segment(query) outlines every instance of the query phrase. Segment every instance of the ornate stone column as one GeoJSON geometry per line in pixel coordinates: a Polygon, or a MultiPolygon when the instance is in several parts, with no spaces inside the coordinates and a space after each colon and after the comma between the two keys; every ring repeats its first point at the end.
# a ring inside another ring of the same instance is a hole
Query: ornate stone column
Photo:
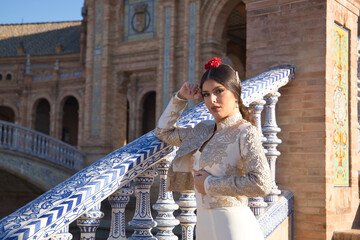
{"type": "MultiPolygon", "coordinates": [[[[252,111],[252,115],[256,123],[256,126],[262,139],[262,143],[263,142],[267,139],[263,136],[261,125],[261,113],[264,108],[264,104],[267,103],[263,100],[259,100],[250,104],[250,106],[249,106],[252,111]]],[[[263,197],[257,197],[255,198],[250,198],[248,204],[255,216],[258,216],[264,213],[264,209],[269,205],[265,202],[263,197]]]]}
{"type": "Polygon", "coordinates": [[[109,235],[108,240],[126,240],[125,217],[125,209],[130,199],[130,197],[133,193],[133,191],[130,187],[130,183],[128,183],[120,189],[119,189],[110,196],[108,198],[110,204],[112,208],[112,212],[110,232],[109,235]]]}
{"type": "Polygon", "coordinates": [[[196,209],[196,202],[195,195],[194,191],[182,191],[179,199],[176,203],[180,206],[181,212],[181,214],[176,218],[180,220],[180,224],[182,228],[182,240],[192,240],[194,237],[194,228],[196,224],[197,220],[197,218],[194,212],[196,209]]]}
{"type": "Polygon", "coordinates": [[[180,207],[174,202],[172,192],[167,192],[165,188],[166,187],[167,177],[168,170],[173,159],[176,153],[172,153],[165,157],[158,165],[158,171],[160,174],[160,189],[158,198],[157,203],[153,205],[153,209],[158,211],[158,214],[155,220],[157,223],[158,232],[156,236],[158,240],[175,240],[179,238],[173,234],[172,230],[175,226],[179,224],[179,220],[175,219],[173,212],[180,207]]]}
{"type": "Polygon", "coordinates": [[[280,92],[274,92],[265,96],[264,98],[266,102],[265,109],[266,107],[266,116],[263,131],[265,138],[266,136],[266,140],[263,144],[267,151],[266,156],[268,160],[270,167],[273,183],[273,187],[271,193],[265,197],[265,202],[273,202],[278,200],[278,196],[281,192],[276,184],[276,160],[280,153],[276,148],[282,141],[276,135],[282,130],[277,126],[276,119],[276,114],[275,107],[279,97],[280,97],[280,92]]]}
{"type": "Polygon", "coordinates": [[[89,211],[87,212],[77,219],[77,225],[80,229],[80,240],[94,240],[95,238],[96,231],[100,223],[101,218],[103,218],[104,214],[100,210],[101,206],[101,202],[89,211]]]}
{"type": "Polygon", "coordinates": [[[151,215],[150,204],[150,190],[152,183],[153,185],[154,178],[158,173],[152,169],[154,168],[150,168],[135,179],[135,184],[136,206],[135,213],[132,221],[128,222],[130,226],[134,227],[135,230],[131,238],[128,239],[133,240],[142,239],[157,240],[151,233],[151,229],[157,225],[153,219],[151,215]]]}

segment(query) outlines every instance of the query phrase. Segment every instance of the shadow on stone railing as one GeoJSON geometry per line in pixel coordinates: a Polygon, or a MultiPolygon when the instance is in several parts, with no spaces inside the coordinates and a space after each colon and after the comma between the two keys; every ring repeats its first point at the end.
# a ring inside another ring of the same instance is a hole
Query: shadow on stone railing
{"type": "MultiPolygon", "coordinates": [[[[192,239],[194,226],[196,222],[194,195],[192,191],[183,192],[176,205],[170,192],[165,192],[166,173],[175,153],[176,148],[163,143],[154,136],[153,132],[149,132],[138,139],[115,151],[86,168],[0,221],[0,239],[42,239],[50,237],[54,239],[71,239],[72,235],[68,231],[68,225],[76,219],[81,233],[81,239],[95,239],[95,232],[104,214],[100,211],[100,203],[109,196],[109,201],[112,206],[112,222],[108,239],[125,239],[125,208],[130,196],[133,192],[129,185],[132,179],[135,184],[136,208],[134,218],[129,224],[135,229],[131,239],[155,239],[150,232],[153,227],[158,226],[157,239],[176,239],[171,230],[181,221],[183,239],[192,239]],[[151,216],[150,207],[150,188],[154,178],[158,173],[152,169],[157,163],[160,176],[160,191],[158,201],[153,207],[159,213],[154,221],[151,216]],[[173,215],[173,211],[179,207],[182,211],[177,221],[173,215]]],[[[293,77],[295,67],[289,66],[281,66],[269,70],[242,83],[242,96],[244,103],[254,108],[258,126],[261,126],[260,119],[260,113],[265,103],[266,119],[264,126],[264,145],[267,150],[267,155],[273,174],[276,158],[279,154],[276,150],[276,146],[280,141],[275,134],[281,130],[276,126],[275,113],[275,104],[279,95],[278,89],[288,83],[293,77]]],[[[177,125],[183,127],[193,127],[200,121],[212,118],[203,102],[183,114],[177,125]]],[[[277,202],[286,201],[283,197],[278,201],[278,196],[280,192],[275,184],[273,191],[265,201],[261,198],[253,199],[249,204],[261,223],[264,209],[276,208],[277,202]]],[[[284,216],[293,212],[288,210],[276,216],[284,216]]],[[[277,217],[274,222],[281,222],[281,218],[277,217]]],[[[262,225],[263,231],[267,230],[262,225]]],[[[275,175],[272,179],[275,183],[275,175]]]]}
{"type": "Polygon", "coordinates": [[[57,164],[69,169],[78,171],[82,169],[84,160],[85,154],[74,147],[64,142],[50,136],[28,128],[23,127],[19,125],[0,120],[0,146],[2,149],[6,149],[23,153],[57,164]]]}

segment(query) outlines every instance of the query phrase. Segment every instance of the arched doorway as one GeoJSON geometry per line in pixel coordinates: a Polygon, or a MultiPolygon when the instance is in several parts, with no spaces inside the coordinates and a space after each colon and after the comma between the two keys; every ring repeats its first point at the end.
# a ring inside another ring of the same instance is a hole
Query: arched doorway
{"type": "Polygon", "coordinates": [[[50,106],[49,102],[45,99],[40,99],[37,104],[36,106],[35,115],[35,130],[49,135],[50,131],[50,106]]]}
{"type": "Polygon", "coordinates": [[[236,71],[238,71],[240,79],[243,80],[245,79],[246,59],[246,11],[244,3],[240,3],[234,8],[228,17],[224,34],[226,39],[226,57],[225,62],[233,66],[236,71]]]}
{"type": "Polygon", "coordinates": [[[0,184],[0,219],[7,216],[18,209],[39,196],[44,193],[44,191],[25,180],[2,169],[0,169],[0,180],[2,184],[0,184]]]}
{"type": "Polygon", "coordinates": [[[68,97],[64,103],[63,107],[62,124],[62,141],[63,141],[70,144],[71,145],[76,146],[78,142],[78,136],[79,114],[79,105],[77,100],[75,97],[71,96],[72,97],[68,97]]]}
{"type": "Polygon", "coordinates": [[[142,132],[141,130],[142,135],[154,129],[155,127],[155,120],[156,100],[156,93],[157,92],[153,91],[146,94],[143,100],[142,117],[142,132]]]}
{"type": "Polygon", "coordinates": [[[13,110],[9,107],[4,106],[0,106],[0,120],[6,121],[14,123],[15,121],[15,114],[13,110]]]}

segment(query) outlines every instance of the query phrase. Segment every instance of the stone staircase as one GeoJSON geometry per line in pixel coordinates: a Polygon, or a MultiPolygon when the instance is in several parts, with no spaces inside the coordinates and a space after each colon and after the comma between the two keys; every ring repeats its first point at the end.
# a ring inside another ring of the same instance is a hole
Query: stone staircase
{"type": "MultiPolygon", "coordinates": [[[[10,215],[0,220],[0,239],[8,240],[73,239],[107,239],[124,239],[133,229],[132,239],[175,239],[174,234],[178,235],[178,231],[171,232],[175,226],[181,227],[183,239],[192,240],[196,221],[195,209],[196,205],[193,191],[183,191],[175,204],[176,196],[169,192],[165,192],[166,174],[171,162],[175,155],[176,147],[166,144],[157,139],[152,131],[108,155],[82,170],[10,215]],[[151,196],[150,189],[157,174],[160,178],[159,192],[156,204],[151,204],[151,196]],[[135,214],[127,211],[134,208],[134,201],[130,201],[128,209],[127,204],[134,193],[136,197],[135,206],[135,214]],[[151,205],[158,213],[153,220],[151,205]],[[105,207],[107,197],[111,207],[111,218],[109,207],[105,207]],[[81,234],[78,229],[73,229],[74,225],[79,226],[81,234]],[[180,216],[176,211],[179,207],[181,211],[180,216]],[[130,216],[135,216],[128,222],[130,216]]],[[[264,138],[264,145],[267,151],[266,155],[271,163],[273,179],[275,183],[275,160],[279,153],[276,149],[278,143],[276,135],[279,130],[276,124],[276,109],[275,105],[280,95],[277,90],[294,78],[295,67],[291,66],[278,66],[243,82],[242,98],[245,104],[250,105],[257,110],[254,114],[261,129],[260,118],[262,109],[265,108],[264,138]]],[[[253,198],[249,205],[253,211],[265,236],[269,240],[279,240],[271,235],[277,230],[282,230],[277,236],[291,235],[281,240],[292,239],[292,229],[279,227],[286,219],[293,219],[294,197],[291,192],[284,190],[279,190],[274,183],[274,194],[270,194],[265,198],[253,198]]],[[[194,127],[198,122],[212,118],[202,103],[185,112],[177,123],[178,127],[194,127]]],[[[287,226],[293,226],[291,221],[287,226]]]]}

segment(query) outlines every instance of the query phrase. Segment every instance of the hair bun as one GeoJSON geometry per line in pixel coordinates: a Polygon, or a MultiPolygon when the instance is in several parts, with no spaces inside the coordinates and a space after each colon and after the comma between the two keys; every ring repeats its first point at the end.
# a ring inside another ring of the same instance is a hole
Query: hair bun
{"type": "Polygon", "coordinates": [[[209,70],[209,69],[218,67],[221,63],[221,59],[219,58],[218,58],[214,57],[216,58],[211,58],[205,66],[204,65],[205,70],[209,70]]]}

